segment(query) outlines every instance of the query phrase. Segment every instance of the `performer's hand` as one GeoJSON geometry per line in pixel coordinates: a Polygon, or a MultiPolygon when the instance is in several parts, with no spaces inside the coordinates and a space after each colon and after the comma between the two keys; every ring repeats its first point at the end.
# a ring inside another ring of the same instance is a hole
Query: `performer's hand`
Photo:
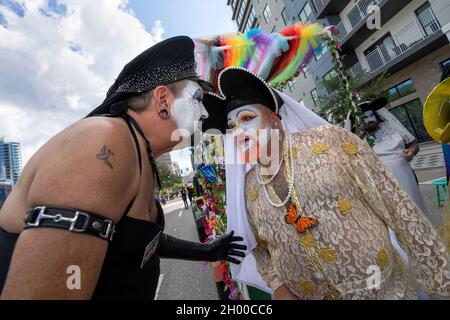
{"type": "Polygon", "coordinates": [[[247,248],[247,246],[234,243],[234,242],[243,241],[242,237],[234,237],[234,231],[231,232],[222,238],[214,240],[208,244],[208,260],[212,262],[217,261],[221,261],[225,260],[236,264],[240,264],[241,262],[231,256],[240,257],[245,257],[245,251],[247,248]]]}
{"type": "Polygon", "coordinates": [[[408,148],[404,150],[404,159],[409,162],[414,158],[414,150],[412,148],[408,148]]]}

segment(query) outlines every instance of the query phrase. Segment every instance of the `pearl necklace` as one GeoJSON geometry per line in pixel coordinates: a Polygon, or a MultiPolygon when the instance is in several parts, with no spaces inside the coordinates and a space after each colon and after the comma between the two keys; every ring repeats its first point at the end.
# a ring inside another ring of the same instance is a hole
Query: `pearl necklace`
{"type": "Polygon", "coordinates": [[[272,182],[279,172],[282,167],[284,160],[284,156],[282,156],[279,166],[275,173],[272,176],[272,177],[265,181],[261,174],[261,171],[259,166],[260,165],[256,166],[256,171],[257,175],[256,175],[258,183],[261,185],[267,185],[272,182]]]}
{"type": "Polygon", "coordinates": [[[279,203],[275,203],[270,197],[268,192],[268,188],[266,184],[263,185],[263,189],[267,200],[268,200],[270,204],[277,208],[283,207],[284,206],[288,203],[292,196],[293,189],[294,183],[294,175],[295,177],[294,168],[294,161],[292,143],[291,138],[289,134],[287,134],[288,148],[289,146],[290,163],[291,177],[290,177],[288,194],[283,202],[279,203]]]}

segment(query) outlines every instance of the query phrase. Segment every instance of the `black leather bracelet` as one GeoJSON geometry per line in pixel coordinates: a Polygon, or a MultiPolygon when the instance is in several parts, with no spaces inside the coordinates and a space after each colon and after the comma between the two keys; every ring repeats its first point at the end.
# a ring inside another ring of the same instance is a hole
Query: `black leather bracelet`
{"type": "Polygon", "coordinates": [[[115,231],[115,224],[110,220],[93,213],[70,208],[47,206],[40,206],[31,209],[27,212],[24,220],[25,224],[24,229],[41,228],[58,228],[67,230],[71,232],[84,233],[104,239],[111,242],[115,231]]]}

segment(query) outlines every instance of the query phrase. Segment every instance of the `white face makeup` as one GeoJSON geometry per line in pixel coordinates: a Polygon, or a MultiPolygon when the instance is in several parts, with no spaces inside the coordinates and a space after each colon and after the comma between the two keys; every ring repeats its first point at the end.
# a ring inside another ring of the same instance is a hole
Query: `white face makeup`
{"type": "Polygon", "coordinates": [[[363,117],[363,122],[367,124],[368,123],[373,122],[377,122],[377,119],[373,111],[370,110],[366,112],[365,113],[363,117]]]}
{"type": "Polygon", "coordinates": [[[203,118],[207,118],[208,114],[206,110],[203,105],[202,101],[204,92],[203,91],[199,84],[193,81],[188,81],[185,87],[178,97],[174,102],[172,115],[177,125],[177,129],[184,129],[188,131],[192,135],[195,130],[195,123],[199,121],[203,118]]]}
{"type": "Polygon", "coordinates": [[[228,113],[228,127],[236,132],[236,143],[241,155],[242,160],[245,162],[252,162],[259,158],[259,156],[266,149],[270,139],[270,132],[271,126],[270,117],[259,108],[266,108],[255,105],[245,105],[228,113]]]}

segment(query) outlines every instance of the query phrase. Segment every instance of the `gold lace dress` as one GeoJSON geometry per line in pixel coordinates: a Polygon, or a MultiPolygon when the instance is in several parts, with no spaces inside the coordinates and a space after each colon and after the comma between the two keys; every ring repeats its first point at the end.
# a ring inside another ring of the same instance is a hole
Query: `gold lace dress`
{"type": "Polygon", "coordinates": [[[326,125],[303,132],[291,135],[294,148],[295,191],[299,205],[306,216],[318,219],[318,225],[302,234],[298,233],[294,225],[288,225],[285,221],[286,207],[276,208],[268,202],[261,186],[257,182],[255,170],[251,170],[246,177],[246,203],[249,221],[258,242],[257,247],[253,250],[258,270],[265,281],[274,291],[284,284],[300,299],[417,299],[417,287],[423,290],[432,298],[449,297],[450,273],[448,265],[448,255],[445,247],[430,223],[415,204],[400,187],[369,146],[353,134],[339,127],[326,125]],[[405,264],[390,240],[388,226],[394,231],[399,243],[408,256],[410,265],[405,264]]]}

